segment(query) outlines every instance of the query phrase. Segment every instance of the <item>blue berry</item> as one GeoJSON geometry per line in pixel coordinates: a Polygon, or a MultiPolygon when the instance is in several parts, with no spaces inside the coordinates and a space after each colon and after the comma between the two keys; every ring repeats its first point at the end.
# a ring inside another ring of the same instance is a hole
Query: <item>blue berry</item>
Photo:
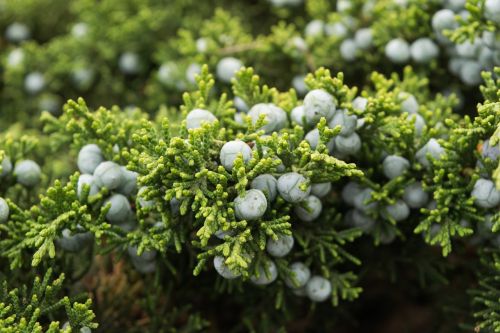
{"type": "Polygon", "coordinates": [[[278,271],[275,263],[271,260],[266,260],[264,263],[258,266],[258,273],[251,276],[250,279],[254,284],[259,285],[266,285],[270,284],[275,281],[278,275],[278,271]]]}
{"type": "Polygon", "coordinates": [[[217,119],[212,113],[206,110],[200,109],[195,109],[191,111],[187,114],[186,121],[186,125],[187,129],[191,129],[200,128],[203,124],[204,123],[212,123],[216,121],[217,119]]]}
{"type": "Polygon", "coordinates": [[[434,159],[439,160],[445,155],[445,151],[436,139],[432,138],[414,155],[420,164],[421,163],[424,167],[428,168],[431,166],[430,161],[427,157],[429,155],[434,159]]]}
{"type": "Polygon", "coordinates": [[[30,31],[27,25],[18,22],[14,22],[8,26],[5,32],[6,39],[10,41],[10,42],[17,43],[21,42],[30,38],[30,31]]]}
{"type": "Polygon", "coordinates": [[[93,144],[87,144],[80,149],[77,160],[77,164],[79,169],[81,173],[93,174],[98,165],[102,163],[104,160],[101,150],[97,145],[93,144]]]}
{"type": "Polygon", "coordinates": [[[397,64],[403,64],[408,62],[410,58],[410,47],[408,43],[404,39],[400,38],[395,38],[388,42],[385,47],[385,54],[390,61],[397,64]]]}
{"type": "Polygon", "coordinates": [[[109,190],[117,189],[122,183],[124,179],[124,177],[121,166],[113,162],[109,161],[106,161],[99,164],[95,169],[93,174],[95,178],[96,182],[99,187],[105,187],[109,190]]]}
{"type": "Polygon", "coordinates": [[[364,50],[368,50],[373,44],[373,36],[371,28],[360,28],[362,29],[357,30],[355,34],[354,39],[356,45],[358,49],[364,50]]]}
{"type": "Polygon", "coordinates": [[[303,221],[310,222],[318,218],[321,213],[322,209],[322,204],[319,198],[313,195],[309,195],[309,196],[295,206],[294,211],[297,216],[303,221]]]}
{"type": "Polygon", "coordinates": [[[402,200],[398,200],[393,204],[385,207],[385,210],[386,214],[396,221],[399,222],[405,220],[409,217],[410,213],[410,210],[407,204],[402,200]]]}
{"type": "Polygon", "coordinates": [[[287,255],[292,249],[294,244],[294,240],[293,236],[289,235],[279,235],[277,241],[271,238],[267,239],[266,248],[267,251],[271,256],[281,258],[287,255]]]}
{"type": "Polygon", "coordinates": [[[39,183],[41,179],[41,170],[38,164],[31,160],[24,160],[16,163],[14,170],[14,175],[16,176],[17,182],[27,187],[32,187],[39,183]]]}
{"type": "Polygon", "coordinates": [[[358,48],[356,44],[353,39],[345,39],[340,45],[340,53],[342,58],[346,61],[351,62],[355,60],[357,58],[358,48]]]}
{"type": "Polygon", "coordinates": [[[127,198],[121,194],[114,194],[105,201],[104,205],[110,204],[110,208],[106,214],[106,218],[109,222],[117,224],[121,224],[127,221],[131,213],[131,209],[130,204],[127,198]]]}
{"type": "Polygon", "coordinates": [[[83,174],[79,176],[79,177],[77,185],[77,195],[81,200],[83,188],[84,184],[89,186],[89,195],[91,196],[95,195],[100,192],[99,191],[99,187],[96,183],[95,177],[92,175],[87,174],[83,174]]]}
{"type": "Polygon", "coordinates": [[[331,295],[332,289],[330,281],[320,276],[313,276],[307,283],[305,288],[307,295],[311,301],[318,302],[322,302],[328,299],[331,295]]]}
{"type": "Polygon", "coordinates": [[[336,110],[336,103],[332,95],[324,90],[319,89],[315,89],[307,93],[304,99],[304,112],[306,120],[309,124],[315,124],[324,116],[328,122],[334,115],[336,110]]]}
{"type": "Polygon", "coordinates": [[[220,159],[221,163],[227,171],[231,171],[234,165],[235,160],[241,153],[244,163],[248,163],[252,157],[252,150],[246,143],[242,141],[235,140],[233,141],[229,141],[225,143],[221,149],[220,154],[220,159]]]}
{"type": "Polygon", "coordinates": [[[306,178],[300,174],[293,172],[283,174],[283,175],[279,177],[278,182],[278,191],[281,196],[286,201],[292,203],[297,203],[305,199],[309,194],[311,190],[311,186],[307,184],[307,187],[303,188],[307,182],[306,178]]]}
{"type": "Polygon", "coordinates": [[[262,217],[266,211],[267,207],[267,200],[263,192],[259,190],[255,189],[247,190],[244,195],[239,196],[234,200],[235,212],[236,217],[241,220],[256,220],[262,217]]]}
{"type": "Polygon", "coordinates": [[[310,279],[311,273],[308,267],[304,263],[300,262],[295,262],[291,264],[289,268],[292,272],[294,280],[290,277],[285,277],[285,284],[289,287],[295,289],[299,288],[303,288],[310,279]]]}
{"type": "Polygon", "coordinates": [[[361,148],[362,143],[360,138],[357,133],[354,132],[348,136],[342,136],[340,135],[335,137],[335,146],[334,151],[342,155],[354,155],[358,153],[361,148]]]}
{"type": "Polygon", "coordinates": [[[383,164],[383,171],[385,176],[390,179],[393,179],[402,175],[410,166],[410,164],[408,160],[400,156],[394,155],[389,155],[384,159],[383,164]]]}
{"type": "Polygon", "coordinates": [[[410,50],[411,58],[417,63],[424,64],[429,62],[437,58],[439,54],[439,49],[437,45],[429,38],[422,37],[418,39],[411,44],[410,50]]]}
{"type": "Polygon", "coordinates": [[[225,258],[221,256],[215,256],[213,261],[215,270],[224,278],[227,279],[234,279],[240,276],[240,274],[236,272],[231,271],[227,265],[225,263],[225,258]]]}
{"type": "Polygon", "coordinates": [[[403,196],[403,199],[410,208],[415,209],[422,208],[428,203],[429,199],[429,195],[424,190],[420,181],[412,184],[405,188],[403,196]]]}
{"type": "Polygon", "coordinates": [[[332,186],[330,182],[327,182],[323,183],[316,183],[311,185],[311,194],[315,195],[316,197],[321,198],[325,196],[329,193],[330,193],[332,186]]]}
{"type": "Polygon", "coordinates": [[[475,198],[475,202],[479,207],[486,208],[492,208],[500,204],[500,190],[496,189],[495,185],[491,180],[485,179],[478,179],[474,185],[471,195],[475,198]]]}
{"type": "Polygon", "coordinates": [[[249,111],[248,113],[254,125],[260,119],[261,115],[264,115],[265,123],[259,130],[264,130],[265,134],[269,134],[275,131],[278,131],[286,127],[288,122],[286,112],[272,103],[261,103],[254,105],[249,111]]]}
{"type": "Polygon", "coordinates": [[[12,165],[11,161],[9,157],[4,155],[3,160],[2,158],[1,166],[0,177],[4,177],[8,175],[12,170],[12,165]]]}
{"type": "Polygon", "coordinates": [[[275,177],[270,174],[262,174],[253,179],[251,183],[251,188],[259,190],[263,192],[266,196],[269,202],[274,201],[277,195],[277,181],[275,177]]]}
{"type": "Polygon", "coordinates": [[[119,68],[123,73],[129,75],[133,75],[139,73],[140,69],[140,60],[139,55],[133,52],[126,52],[122,54],[121,54],[118,62],[119,68]]]}
{"type": "Polygon", "coordinates": [[[45,79],[43,74],[39,72],[33,72],[28,74],[25,78],[24,82],[24,86],[27,92],[31,94],[35,95],[41,92],[45,87],[45,79]]]}
{"type": "Polygon", "coordinates": [[[8,205],[5,199],[1,198],[0,199],[0,224],[3,223],[7,222],[9,215],[10,210],[8,205]]]}
{"type": "Polygon", "coordinates": [[[334,128],[338,125],[341,125],[341,130],[340,135],[345,136],[350,136],[355,131],[357,123],[357,117],[354,115],[349,115],[347,110],[340,109],[336,112],[331,120],[328,124],[329,128],[334,128]]]}
{"type": "Polygon", "coordinates": [[[232,57],[225,57],[220,60],[217,65],[216,70],[217,77],[223,82],[230,83],[232,79],[238,70],[243,67],[243,63],[239,59],[232,57]]]}

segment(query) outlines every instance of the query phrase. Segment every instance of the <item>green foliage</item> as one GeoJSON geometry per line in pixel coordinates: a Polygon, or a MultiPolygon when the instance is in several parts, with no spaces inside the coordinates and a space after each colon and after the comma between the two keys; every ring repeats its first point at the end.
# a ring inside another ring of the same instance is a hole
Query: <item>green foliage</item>
{"type": "Polygon", "coordinates": [[[13,289],[9,289],[6,281],[3,281],[0,293],[0,331],[7,333],[30,332],[39,333],[43,332],[52,333],[66,333],[75,332],[79,329],[84,327],[91,328],[96,328],[97,324],[94,322],[95,316],[90,308],[92,303],[89,298],[83,303],[76,302],[68,297],[60,297],[65,277],[62,275],[53,281],[52,276],[52,270],[49,269],[43,278],[36,277],[30,290],[25,286],[13,289]],[[52,318],[59,318],[67,321],[70,325],[64,326],[52,318]]]}

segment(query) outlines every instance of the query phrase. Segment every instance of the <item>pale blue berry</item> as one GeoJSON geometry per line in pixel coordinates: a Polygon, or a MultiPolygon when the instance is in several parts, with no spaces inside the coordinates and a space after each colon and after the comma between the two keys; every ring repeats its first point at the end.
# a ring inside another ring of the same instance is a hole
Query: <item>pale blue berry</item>
{"type": "Polygon", "coordinates": [[[394,229],[395,228],[383,228],[380,233],[380,237],[379,239],[381,244],[388,244],[392,243],[395,239],[396,237],[396,233],[394,229]]]}
{"type": "Polygon", "coordinates": [[[362,28],[358,30],[357,30],[354,37],[354,40],[357,48],[363,50],[368,50],[373,44],[373,36],[371,28],[362,28]]]}
{"type": "Polygon", "coordinates": [[[357,117],[354,115],[349,115],[347,110],[340,109],[336,112],[331,120],[328,124],[328,127],[334,128],[338,125],[341,125],[341,130],[340,135],[345,136],[350,136],[355,131],[357,123],[357,117]]]}
{"type": "MultiPolygon", "coordinates": [[[[311,147],[314,151],[317,147],[319,142],[320,137],[319,130],[316,128],[306,134],[305,139],[309,144],[311,147]]],[[[332,152],[334,148],[334,139],[331,139],[326,145],[329,152],[332,152]]]]}
{"type": "Polygon", "coordinates": [[[419,104],[415,97],[411,94],[406,92],[401,92],[398,94],[398,98],[402,101],[401,104],[401,111],[404,112],[411,114],[415,114],[418,113],[419,108],[419,104]]]}
{"type": "Polygon", "coordinates": [[[131,213],[131,209],[130,204],[128,200],[124,195],[120,194],[114,194],[105,201],[104,205],[110,204],[110,208],[106,214],[106,218],[109,222],[113,223],[118,224],[124,223],[129,217],[131,213]]]}
{"type": "Polygon", "coordinates": [[[28,39],[29,37],[30,39],[30,31],[27,25],[18,22],[14,22],[8,26],[5,32],[5,36],[7,40],[14,43],[18,43],[28,39]]]}
{"type": "Polygon", "coordinates": [[[500,24],[500,2],[497,0],[486,0],[484,3],[484,15],[487,19],[492,21],[496,23],[496,24],[500,24]]]}
{"type": "Polygon", "coordinates": [[[481,74],[482,68],[481,64],[474,60],[468,60],[463,62],[460,71],[459,75],[462,82],[469,86],[477,86],[482,82],[482,78],[481,74]]]}
{"type": "Polygon", "coordinates": [[[207,39],[202,37],[203,38],[198,38],[196,41],[196,48],[199,53],[203,53],[207,51],[208,46],[208,42],[207,39]]]}
{"type": "Polygon", "coordinates": [[[97,145],[93,144],[87,144],[80,149],[77,159],[77,164],[79,169],[81,173],[93,174],[98,165],[102,163],[104,160],[101,149],[97,145]]]}
{"type": "Polygon", "coordinates": [[[332,36],[338,38],[343,38],[347,35],[348,31],[347,27],[342,23],[340,22],[336,22],[334,23],[330,23],[325,25],[325,32],[327,36],[332,36]]]}
{"type": "Polygon", "coordinates": [[[462,44],[457,44],[455,48],[457,55],[463,58],[475,58],[477,54],[480,44],[479,38],[477,38],[472,42],[469,40],[467,40],[461,43],[462,44]]]}
{"type": "Polygon", "coordinates": [[[233,98],[233,103],[237,110],[241,112],[248,112],[249,110],[249,108],[245,101],[241,98],[237,96],[233,98]]]}
{"type": "Polygon", "coordinates": [[[303,127],[307,126],[306,125],[305,111],[303,105],[299,105],[301,106],[298,106],[293,109],[292,110],[290,115],[292,122],[293,123],[303,127]]]}
{"type": "Polygon", "coordinates": [[[124,74],[131,75],[137,74],[140,70],[140,65],[141,67],[139,55],[133,52],[126,52],[122,54],[121,54],[118,62],[119,68],[124,74]]]}
{"type": "Polygon", "coordinates": [[[410,209],[406,203],[402,200],[397,200],[394,204],[386,206],[385,209],[386,214],[393,219],[398,222],[405,220],[409,217],[410,213],[410,209]]]}
{"type": "Polygon", "coordinates": [[[83,67],[85,68],[77,68],[73,70],[71,74],[71,78],[77,89],[84,90],[89,88],[92,83],[95,74],[93,69],[83,67]]]}
{"type": "Polygon", "coordinates": [[[79,176],[79,177],[77,185],[77,194],[80,199],[81,199],[84,185],[88,185],[89,187],[89,195],[91,196],[95,195],[100,192],[99,191],[99,187],[96,182],[95,177],[92,175],[87,174],[83,174],[79,176]]]}
{"type": "Polygon", "coordinates": [[[392,62],[396,64],[403,64],[408,62],[410,58],[410,47],[408,43],[404,39],[400,38],[395,38],[388,42],[385,47],[385,54],[388,59],[392,62]]]}
{"type": "Polygon", "coordinates": [[[151,261],[155,260],[157,253],[155,250],[143,251],[139,256],[137,246],[128,246],[127,251],[130,256],[132,260],[147,261],[151,261]]]}
{"type": "Polygon", "coordinates": [[[429,38],[424,37],[416,40],[411,44],[410,50],[411,58],[417,63],[424,64],[429,62],[433,60],[438,57],[439,53],[439,47],[429,38]]]}
{"type": "Polygon", "coordinates": [[[199,64],[193,63],[189,65],[186,70],[186,79],[189,83],[194,84],[196,83],[196,76],[198,76],[201,72],[201,67],[199,64]]]}
{"type": "Polygon", "coordinates": [[[32,187],[39,183],[41,179],[41,170],[38,164],[31,160],[23,160],[16,163],[14,170],[14,175],[16,176],[17,182],[27,187],[32,187]]]}
{"type": "Polygon", "coordinates": [[[62,230],[61,237],[57,239],[57,244],[64,250],[70,252],[76,252],[80,251],[92,240],[93,236],[90,232],[76,232],[74,233],[69,229],[66,228],[62,230]]]}
{"type": "Polygon", "coordinates": [[[352,106],[355,110],[364,111],[365,111],[368,101],[366,98],[358,96],[352,102],[352,106]]]}
{"type": "Polygon", "coordinates": [[[340,135],[335,137],[335,152],[336,152],[342,155],[354,155],[358,153],[361,148],[361,140],[358,134],[355,132],[348,136],[342,136],[340,135]]]}
{"type": "Polygon", "coordinates": [[[377,206],[377,202],[372,201],[372,198],[373,190],[369,188],[366,188],[362,190],[354,197],[353,203],[354,201],[354,207],[361,211],[365,212],[366,213],[370,211],[373,211],[377,206]]]}
{"type": "Polygon", "coordinates": [[[464,8],[466,3],[466,0],[446,0],[445,3],[445,7],[454,11],[454,12],[458,12],[464,8]]]}
{"type": "Polygon", "coordinates": [[[321,213],[322,209],[322,204],[321,200],[317,197],[313,195],[309,195],[309,196],[295,206],[294,209],[295,214],[303,221],[310,222],[318,218],[321,213]]]}
{"type": "Polygon", "coordinates": [[[293,277],[285,277],[285,284],[289,287],[295,289],[299,288],[303,288],[310,279],[311,273],[308,267],[304,263],[300,262],[295,262],[290,265],[289,269],[292,271],[293,277]]]}
{"type": "Polygon", "coordinates": [[[346,61],[351,62],[355,60],[357,58],[358,48],[356,44],[353,39],[345,39],[340,45],[340,53],[342,58],[346,61]]]}
{"type": "Polygon", "coordinates": [[[486,208],[492,208],[500,204],[500,192],[495,186],[494,182],[490,180],[486,179],[478,179],[474,185],[471,195],[475,198],[475,202],[479,207],[486,208]]]}
{"type": "Polygon", "coordinates": [[[403,195],[403,199],[410,208],[415,209],[422,208],[428,203],[429,199],[429,195],[424,190],[421,182],[416,182],[406,187],[403,195]]]}
{"type": "Polygon", "coordinates": [[[293,236],[289,235],[279,235],[277,241],[271,238],[267,239],[266,248],[267,251],[271,256],[281,258],[287,255],[292,249],[294,244],[294,240],[293,236]]]}
{"type": "Polygon", "coordinates": [[[492,161],[496,161],[499,159],[500,155],[500,144],[497,143],[494,147],[490,143],[490,139],[486,140],[485,140],[482,146],[482,149],[481,154],[483,158],[488,158],[492,160],[492,161]]]}
{"type": "Polygon", "coordinates": [[[118,192],[126,196],[130,196],[131,195],[137,191],[137,178],[138,174],[136,172],[128,170],[125,166],[121,167],[123,178],[122,182],[120,185],[117,189],[117,193],[118,192]]]}
{"type": "Polygon", "coordinates": [[[354,206],[354,201],[356,197],[364,188],[359,184],[355,182],[351,181],[350,180],[343,188],[341,194],[342,199],[347,203],[352,206],[354,206]]]}
{"type": "Polygon", "coordinates": [[[252,157],[252,150],[246,143],[242,141],[235,140],[233,141],[229,141],[225,143],[221,149],[220,154],[220,159],[221,163],[227,171],[231,171],[234,165],[234,162],[239,155],[241,155],[244,163],[248,163],[252,157]]]}
{"type": "Polygon", "coordinates": [[[251,183],[251,188],[259,190],[263,192],[266,196],[269,202],[274,201],[277,195],[277,181],[275,177],[270,174],[262,174],[253,179],[251,183]]]}
{"type": "Polygon", "coordinates": [[[433,28],[436,33],[441,33],[445,30],[454,30],[458,25],[455,19],[455,14],[452,10],[448,9],[441,9],[433,15],[431,23],[433,28]]]}
{"type": "Polygon", "coordinates": [[[4,156],[1,163],[1,168],[0,177],[4,177],[8,175],[12,170],[12,165],[11,161],[9,157],[4,155],[4,156]]]}
{"type": "Polygon", "coordinates": [[[72,28],[71,29],[71,33],[76,39],[81,38],[87,35],[88,31],[88,26],[86,23],[82,22],[77,22],[79,23],[74,24],[72,28]]]}
{"type": "Polygon", "coordinates": [[[296,91],[298,95],[304,95],[307,93],[308,89],[304,81],[305,77],[305,75],[296,75],[292,80],[292,85],[296,91]]]}
{"type": "Polygon", "coordinates": [[[45,79],[43,74],[39,72],[33,72],[28,74],[25,78],[24,82],[24,86],[27,92],[31,94],[35,95],[41,92],[45,87],[45,79]]]}
{"type": "Polygon", "coordinates": [[[187,114],[186,121],[186,125],[187,129],[192,129],[199,128],[205,123],[212,123],[216,121],[217,119],[210,111],[202,109],[195,109],[191,111],[187,114]]]}
{"type": "Polygon", "coordinates": [[[395,155],[389,155],[384,159],[383,164],[383,171],[385,176],[390,179],[393,179],[402,175],[405,171],[409,169],[410,165],[409,161],[405,158],[395,155]]]}
{"type": "Polygon", "coordinates": [[[335,109],[336,105],[335,100],[329,93],[324,90],[320,89],[314,89],[307,93],[306,97],[304,97],[304,113],[308,124],[316,124],[323,116],[328,121],[332,118],[335,113],[335,109]]]}
{"type": "Polygon", "coordinates": [[[215,256],[213,261],[215,270],[224,278],[227,279],[234,279],[240,276],[240,274],[236,272],[231,271],[227,265],[225,263],[225,258],[221,256],[215,256]]]}
{"type": "Polygon", "coordinates": [[[234,200],[235,214],[238,219],[243,220],[256,220],[262,217],[266,211],[267,207],[267,200],[263,192],[256,189],[252,189],[245,192],[245,194],[239,196],[234,200]]]}
{"type": "Polygon", "coordinates": [[[110,161],[106,161],[99,164],[95,169],[93,174],[96,180],[97,185],[100,187],[105,187],[109,190],[117,189],[122,183],[124,179],[124,176],[121,167],[117,164],[110,161]]]}
{"type": "Polygon", "coordinates": [[[324,22],[320,20],[316,19],[311,21],[306,25],[304,33],[306,37],[315,37],[323,34],[324,28],[324,22]]]}
{"type": "Polygon", "coordinates": [[[256,124],[262,114],[264,116],[265,124],[258,130],[263,130],[267,134],[278,131],[287,126],[287,116],[285,111],[275,105],[271,103],[260,103],[255,105],[249,110],[248,114],[251,119],[253,124],[256,124]]]}
{"type": "Polygon", "coordinates": [[[7,222],[9,215],[10,210],[8,205],[5,199],[1,198],[0,199],[0,224],[3,223],[7,222]]]}
{"type": "Polygon", "coordinates": [[[368,233],[372,231],[375,225],[376,221],[369,216],[367,215],[363,212],[357,209],[353,209],[348,212],[346,216],[348,220],[348,224],[354,227],[359,228],[363,231],[363,232],[368,233]]]}
{"type": "Polygon", "coordinates": [[[8,54],[6,63],[8,67],[16,67],[22,64],[24,60],[24,52],[21,48],[18,48],[14,49],[8,54]]]}
{"type": "Polygon", "coordinates": [[[298,173],[290,172],[283,175],[279,177],[278,182],[278,191],[281,196],[286,201],[292,203],[296,203],[301,201],[305,199],[309,194],[311,190],[311,185],[306,185],[307,181],[305,177],[298,173]],[[303,189],[304,185],[306,187],[303,189]]]}
{"type": "Polygon", "coordinates": [[[330,281],[320,276],[313,276],[307,283],[305,288],[307,295],[311,301],[316,302],[322,302],[328,299],[331,295],[332,289],[330,281]]]}
{"type": "Polygon", "coordinates": [[[137,194],[137,202],[139,203],[140,207],[149,208],[153,207],[154,205],[154,201],[152,200],[147,200],[145,197],[145,192],[148,191],[148,187],[143,186],[143,187],[140,188],[137,194]]]}
{"type": "Polygon", "coordinates": [[[443,147],[439,143],[436,139],[432,138],[419,150],[418,150],[415,156],[419,163],[421,163],[424,167],[429,168],[431,165],[429,158],[428,160],[428,155],[434,159],[439,160],[445,155],[445,151],[443,147]]]}
{"type": "Polygon", "coordinates": [[[216,70],[216,74],[219,79],[224,82],[230,83],[232,78],[233,78],[238,70],[243,67],[243,63],[239,59],[232,57],[225,57],[220,60],[217,65],[216,70]]]}
{"type": "Polygon", "coordinates": [[[259,285],[266,285],[270,284],[275,281],[278,275],[278,271],[275,263],[271,260],[266,260],[266,262],[258,266],[258,273],[251,276],[250,279],[254,284],[259,285]]]}
{"type": "Polygon", "coordinates": [[[321,198],[325,196],[329,193],[330,193],[332,186],[330,182],[327,182],[323,183],[316,183],[311,185],[311,194],[315,195],[316,197],[321,198]]]}

